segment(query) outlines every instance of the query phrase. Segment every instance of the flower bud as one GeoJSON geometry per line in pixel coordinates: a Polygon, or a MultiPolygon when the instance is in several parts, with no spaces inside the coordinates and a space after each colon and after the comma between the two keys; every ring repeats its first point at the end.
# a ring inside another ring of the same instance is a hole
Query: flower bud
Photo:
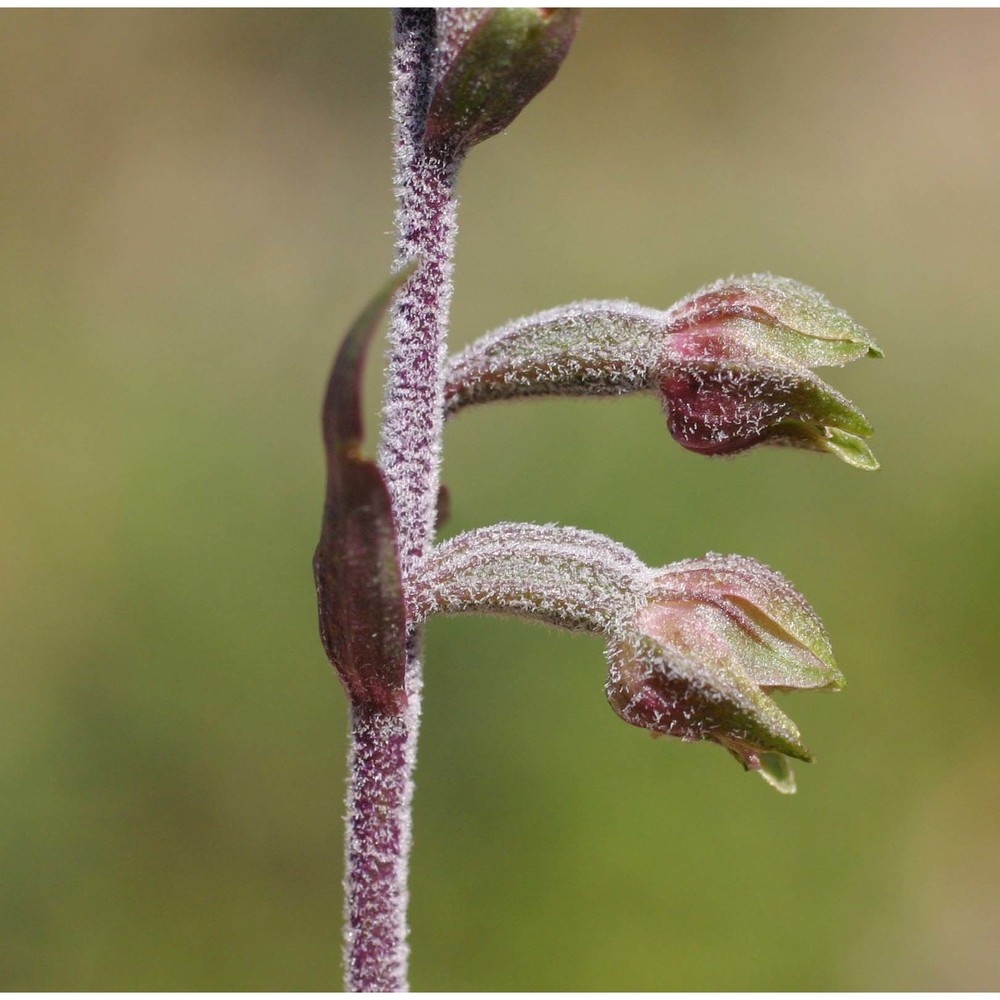
{"type": "Polygon", "coordinates": [[[864,440],[873,430],[860,410],[808,370],[811,365],[841,365],[865,355],[879,357],[882,353],[865,331],[816,291],[785,279],[756,275],[715,283],[676,305],[667,315],[667,332],[661,341],[661,354],[656,366],[657,384],[672,436],[687,449],[706,455],[735,454],[759,444],[787,445],[834,453],[850,464],[869,470],[879,466],[864,440]]]}
{"type": "Polygon", "coordinates": [[[437,59],[424,139],[425,149],[435,153],[464,154],[473,146],[507,128],[526,105],[554,78],[575,36],[580,21],[579,11],[571,8],[442,8],[438,14],[437,59]]]}
{"type": "Polygon", "coordinates": [[[769,697],[771,691],[800,689],[835,690],[844,686],[821,623],[807,603],[782,576],[749,558],[710,556],[705,559],[681,562],[654,573],[646,600],[626,629],[611,638],[608,649],[609,673],[605,691],[615,712],[630,724],[687,741],[708,739],[726,747],[747,769],[757,771],[781,791],[794,791],[794,781],[785,757],[812,760],[795,725],[769,697]]]}
{"type": "Polygon", "coordinates": [[[789,445],[828,452],[863,470],[879,467],[865,440],[872,432],[871,424],[853,404],[813,374],[811,366],[842,365],[864,356],[880,357],[882,353],[866,331],[814,290],[790,280],[762,274],[716,282],[664,312],[622,300],[578,302],[514,321],[482,337],[449,360],[445,376],[446,417],[466,407],[492,401],[542,395],[616,395],[649,390],[660,396],[672,435],[684,448],[707,455],[735,454],[760,444],[789,445]]]}

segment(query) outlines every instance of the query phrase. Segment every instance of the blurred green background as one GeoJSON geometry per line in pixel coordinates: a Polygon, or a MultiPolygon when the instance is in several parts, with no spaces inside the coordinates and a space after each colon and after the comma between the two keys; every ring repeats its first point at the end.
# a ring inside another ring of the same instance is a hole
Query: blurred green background
{"type": "MultiPolygon", "coordinates": [[[[430,626],[412,870],[412,983],[415,989],[995,989],[1000,987],[1000,676],[996,660],[1000,574],[997,274],[1000,267],[1000,13],[980,12],[589,12],[560,76],[507,133],[474,151],[463,173],[452,344],[459,345],[506,319],[584,297],[626,297],[662,308],[715,277],[763,269],[814,284],[873,331],[888,357],[828,374],[873,419],[882,471],[865,475],[825,456],[778,450],[712,462],[681,451],[668,437],[655,400],[536,402],[472,411],[447,429],[445,476],[453,496],[447,534],[503,519],[563,522],[611,534],[654,565],[711,551],[749,554],[785,572],[823,615],[850,686],[842,696],[793,696],[787,706],[821,762],[799,768],[799,795],[780,798],[715,746],[656,741],[620,722],[605,704],[600,642],[494,620],[442,620],[430,626]]],[[[323,492],[317,409],[335,344],[389,268],[391,209],[387,12],[6,12],[0,15],[0,310],[0,589],[3,708],[0,743],[0,987],[32,990],[339,989],[344,698],[318,643],[310,565],[323,492]]],[[[373,365],[367,398],[373,439],[381,375],[373,365]]]]}

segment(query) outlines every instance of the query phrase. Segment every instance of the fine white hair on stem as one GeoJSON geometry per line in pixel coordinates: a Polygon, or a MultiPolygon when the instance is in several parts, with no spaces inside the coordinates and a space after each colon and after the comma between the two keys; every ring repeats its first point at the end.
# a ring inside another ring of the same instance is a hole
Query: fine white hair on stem
{"type": "MultiPolygon", "coordinates": [[[[417,259],[418,268],[395,299],[389,330],[389,355],[379,461],[391,499],[404,587],[410,566],[432,544],[439,477],[443,417],[441,371],[446,355],[446,325],[451,296],[451,266],[455,234],[454,163],[443,163],[422,154],[421,139],[430,93],[436,34],[435,10],[406,7],[395,12],[392,67],[395,140],[396,245],[394,271],[417,259]]],[[[407,645],[404,708],[396,715],[366,711],[363,706],[352,705],[345,847],[345,988],[353,992],[402,992],[408,989],[407,905],[413,785],[422,685],[419,636],[410,628],[407,645]]]]}

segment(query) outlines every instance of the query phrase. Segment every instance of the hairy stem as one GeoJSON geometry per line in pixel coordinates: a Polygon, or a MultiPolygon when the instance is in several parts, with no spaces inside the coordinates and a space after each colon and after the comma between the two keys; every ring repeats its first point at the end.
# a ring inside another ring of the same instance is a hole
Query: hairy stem
{"type": "Polygon", "coordinates": [[[443,372],[446,359],[446,329],[452,289],[451,280],[456,224],[454,186],[457,162],[443,162],[425,153],[420,142],[426,111],[433,51],[434,11],[425,9],[403,9],[397,15],[393,97],[396,126],[396,242],[394,268],[398,270],[416,258],[420,266],[395,299],[389,334],[390,349],[383,428],[379,458],[392,499],[404,579],[432,543],[439,476],[443,419],[443,372]]]}
{"type": "Polygon", "coordinates": [[[347,892],[345,904],[345,989],[358,992],[396,992],[406,989],[407,975],[406,916],[407,894],[406,865],[411,839],[410,831],[411,779],[415,734],[404,717],[368,712],[355,705],[352,710],[349,760],[350,778],[347,821],[347,892]]]}
{"type": "MultiPolygon", "coordinates": [[[[405,592],[413,568],[433,544],[443,422],[443,377],[455,231],[454,180],[457,162],[442,162],[426,155],[421,142],[432,80],[436,18],[434,9],[403,8],[395,13],[393,63],[393,114],[395,122],[396,271],[416,258],[419,267],[397,296],[389,329],[390,351],[379,459],[391,497],[405,592]]],[[[407,990],[407,882],[411,835],[411,803],[422,684],[419,631],[413,623],[409,624],[405,681],[406,703],[397,715],[374,714],[354,704],[351,718],[345,888],[345,987],[354,992],[401,992],[407,990]]]]}

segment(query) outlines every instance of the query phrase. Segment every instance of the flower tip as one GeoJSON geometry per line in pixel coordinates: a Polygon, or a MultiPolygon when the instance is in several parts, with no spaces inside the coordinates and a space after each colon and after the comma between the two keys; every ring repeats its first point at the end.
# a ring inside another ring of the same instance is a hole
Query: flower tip
{"type": "Polygon", "coordinates": [[[852,426],[861,433],[853,433],[838,427],[814,423],[810,421],[789,420],[775,426],[772,439],[775,444],[785,444],[835,455],[847,464],[865,471],[875,471],[881,467],[863,436],[872,433],[871,427],[858,412],[859,420],[852,426]]]}
{"type": "Polygon", "coordinates": [[[861,437],[835,428],[827,428],[823,442],[822,450],[832,453],[851,466],[867,471],[875,471],[880,468],[880,464],[865,440],[861,437]]]}
{"type": "Polygon", "coordinates": [[[827,683],[811,689],[823,693],[836,693],[845,689],[847,685],[847,681],[841,672],[832,664],[828,664],[828,678],[827,683]]]}
{"type": "Polygon", "coordinates": [[[766,753],[761,755],[757,773],[772,787],[782,794],[795,794],[797,789],[794,772],[787,758],[780,754],[766,753]]]}
{"type": "MultiPolygon", "coordinates": [[[[756,773],[781,794],[794,794],[796,790],[796,779],[789,759],[784,753],[769,751],[759,751],[744,744],[732,743],[724,743],[725,748],[740,762],[745,771],[756,773]]],[[[800,759],[811,761],[811,755],[806,755],[800,759]]]]}
{"type": "Polygon", "coordinates": [[[864,357],[883,358],[884,353],[880,346],[876,343],[867,329],[849,320],[851,325],[850,332],[843,337],[845,347],[848,343],[855,346],[856,352],[853,357],[844,356],[843,361],[846,362],[864,357]]]}

